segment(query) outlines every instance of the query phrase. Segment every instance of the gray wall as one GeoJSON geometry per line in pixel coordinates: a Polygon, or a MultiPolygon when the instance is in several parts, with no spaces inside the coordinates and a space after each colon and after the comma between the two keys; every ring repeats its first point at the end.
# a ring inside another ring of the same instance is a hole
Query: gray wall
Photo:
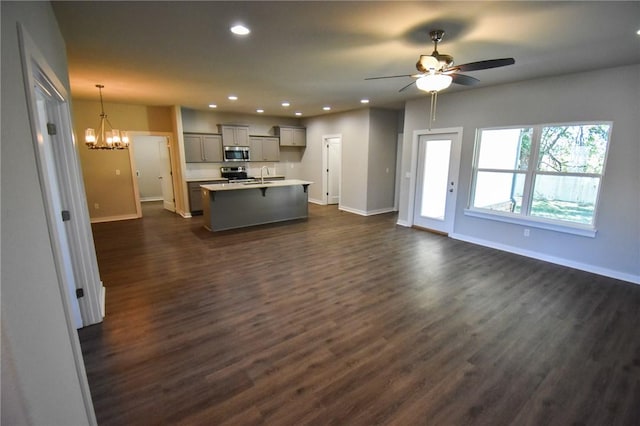
{"type": "MultiPolygon", "coordinates": [[[[183,132],[220,133],[219,124],[244,124],[249,125],[249,135],[274,135],[274,126],[283,125],[297,126],[301,125],[300,119],[293,117],[278,117],[266,115],[254,115],[219,112],[213,109],[207,111],[181,108],[183,132]]],[[[280,161],[276,163],[268,163],[268,167],[275,167],[277,174],[283,175],[287,178],[301,178],[304,174],[300,166],[305,149],[294,147],[280,147],[280,161]]],[[[187,178],[211,177],[220,176],[219,169],[222,163],[186,163],[185,172],[187,178]]],[[[250,173],[254,174],[259,173],[259,168],[264,164],[258,163],[247,163],[250,173]]]]}
{"type": "Polygon", "coordinates": [[[371,214],[393,210],[394,198],[395,166],[398,116],[399,111],[370,108],[314,117],[304,120],[307,130],[307,146],[303,159],[304,178],[316,182],[310,189],[310,200],[322,200],[322,137],[329,135],[342,135],[342,162],[340,208],[360,214],[371,214]]]}
{"type": "MultiPolygon", "coordinates": [[[[492,87],[441,94],[438,100],[437,120],[433,128],[464,127],[454,234],[461,238],[571,265],[637,282],[640,278],[640,170],[640,65],[623,67],[534,80],[492,87]],[[611,142],[601,194],[596,226],[598,230],[596,239],[532,228],[530,238],[523,238],[523,226],[465,216],[463,211],[468,205],[475,131],[479,127],[534,124],[599,120],[613,121],[611,142]]],[[[429,98],[425,97],[407,102],[405,110],[404,145],[402,175],[409,171],[413,131],[427,128],[429,98]]],[[[399,221],[407,221],[409,180],[402,178],[399,221]]]]}
{"type": "Polygon", "coordinates": [[[394,206],[396,158],[396,151],[398,135],[397,121],[399,115],[397,111],[381,109],[370,109],[369,149],[367,191],[367,212],[390,211],[394,206]]]}
{"type": "Polygon", "coordinates": [[[342,138],[342,162],[340,206],[346,209],[361,212],[366,212],[368,153],[369,125],[369,109],[361,109],[342,113],[331,114],[310,118],[305,121],[307,132],[307,145],[303,159],[305,178],[316,183],[310,187],[309,199],[322,200],[322,136],[340,134],[342,138]]]}
{"type": "Polygon", "coordinates": [[[183,131],[186,132],[219,133],[218,124],[242,124],[249,125],[249,131],[251,135],[273,135],[273,127],[280,125],[300,125],[300,119],[293,117],[278,117],[266,115],[251,115],[235,113],[218,112],[214,109],[207,111],[197,110],[181,107],[183,131]]]}
{"type": "Polygon", "coordinates": [[[18,21],[24,25],[57,75],[68,90],[69,86],[64,43],[49,2],[15,2],[0,2],[2,25],[2,63],[1,67],[2,117],[1,173],[2,183],[1,205],[2,249],[1,270],[2,288],[2,424],[71,425],[83,425],[89,422],[83,403],[80,385],[74,364],[71,341],[67,330],[47,226],[29,123],[16,26],[18,21]]]}

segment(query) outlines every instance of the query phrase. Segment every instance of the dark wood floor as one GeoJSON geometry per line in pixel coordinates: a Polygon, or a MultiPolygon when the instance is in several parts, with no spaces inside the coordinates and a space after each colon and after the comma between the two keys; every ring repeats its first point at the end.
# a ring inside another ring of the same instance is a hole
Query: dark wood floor
{"type": "Polygon", "coordinates": [[[147,205],[144,219],[93,225],[101,274],[107,289],[107,315],[103,323],[79,331],[97,417],[101,425],[203,424],[267,425],[636,425],[640,424],[640,286],[473,245],[421,231],[396,226],[394,214],[363,217],[338,211],[336,207],[310,205],[309,220],[213,234],[201,228],[202,218],[186,219],[147,205]]]}

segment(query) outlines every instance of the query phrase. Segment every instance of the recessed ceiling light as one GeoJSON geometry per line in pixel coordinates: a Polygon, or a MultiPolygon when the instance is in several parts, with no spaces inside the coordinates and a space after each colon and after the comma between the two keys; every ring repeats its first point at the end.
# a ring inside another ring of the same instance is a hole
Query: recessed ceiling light
{"type": "Polygon", "coordinates": [[[238,100],[238,97],[234,95],[229,95],[228,98],[229,100],[234,101],[238,100]]]}
{"type": "Polygon", "coordinates": [[[217,108],[217,105],[215,104],[209,104],[208,107],[211,108],[217,108]]]}
{"type": "Polygon", "coordinates": [[[369,103],[369,99],[362,99],[361,98],[360,103],[364,104],[368,104],[369,103]]]}
{"type": "Polygon", "coordinates": [[[323,110],[327,111],[331,110],[331,107],[329,106],[325,106],[324,105],[323,110]]]}
{"type": "Polygon", "coordinates": [[[256,109],[256,112],[259,113],[264,113],[264,109],[256,109]]]}
{"type": "Polygon", "coordinates": [[[637,34],[640,35],[640,30],[639,31],[638,29],[637,34]]]}
{"type": "Polygon", "coordinates": [[[290,102],[286,101],[284,101],[280,104],[284,107],[288,107],[290,106],[290,102]]]}
{"type": "Polygon", "coordinates": [[[303,114],[300,112],[295,112],[296,117],[297,116],[301,116],[303,114]]]}
{"type": "Polygon", "coordinates": [[[244,25],[239,24],[230,28],[230,31],[235,34],[238,35],[247,35],[250,33],[250,29],[244,26],[244,25]]]}

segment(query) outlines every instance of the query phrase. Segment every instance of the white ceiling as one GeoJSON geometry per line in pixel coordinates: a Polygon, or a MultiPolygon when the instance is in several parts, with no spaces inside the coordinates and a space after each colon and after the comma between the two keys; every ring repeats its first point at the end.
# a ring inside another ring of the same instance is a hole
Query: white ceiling
{"type": "MultiPolygon", "coordinates": [[[[512,56],[517,61],[514,66],[467,73],[481,80],[482,86],[601,68],[640,63],[640,1],[612,2],[470,2],[298,1],[170,2],[162,1],[120,2],[112,1],[72,2],[54,1],[53,5],[67,48],[72,96],[83,99],[98,99],[97,83],[105,84],[104,101],[152,105],[180,105],[196,109],[207,109],[208,103],[216,103],[220,111],[255,113],[256,108],[263,108],[267,115],[292,116],[295,110],[309,116],[324,114],[322,107],[329,104],[334,112],[359,108],[361,98],[371,99],[370,106],[398,107],[407,99],[426,95],[414,87],[401,93],[398,89],[411,82],[410,78],[364,81],[366,77],[414,73],[419,54],[429,54],[434,49],[427,33],[433,29],[444,29],[446,33],[438,52],[453,55],[457,64],[512,56]],[[241,37],[231,34],[228,29],[236,22],[242,22],[253,30],[249,36],[241,37]],[[226,98],[233,93],[240,98],[233,103],[226,98]],[[279,105],[284,99],[292,103],[288,109],[279,105]]],[[[448,91],[467,89],[453,85],[448,91]]]]}

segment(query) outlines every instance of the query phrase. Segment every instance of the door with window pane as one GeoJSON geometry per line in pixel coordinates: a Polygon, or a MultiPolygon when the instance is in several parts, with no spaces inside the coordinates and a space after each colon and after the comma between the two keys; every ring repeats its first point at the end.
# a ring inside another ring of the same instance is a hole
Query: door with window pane
{"type": "Polygon", "coordinates": [[[456,133],[434,134],[422,135],[418,138],[416,185],[414,201],[414,214],[413,225],[447,234],[453,231],[460,151],[460,134],[456,133]]]}

